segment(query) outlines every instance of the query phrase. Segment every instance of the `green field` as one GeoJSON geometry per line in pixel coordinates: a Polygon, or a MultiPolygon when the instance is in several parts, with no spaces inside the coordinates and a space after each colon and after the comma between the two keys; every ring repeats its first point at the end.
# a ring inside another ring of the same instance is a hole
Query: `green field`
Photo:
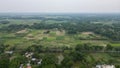
{"type": "Polygon", "coordinates": [[[15,34],[18,32],[14,33],[8,33],[10,34],[6,33],[0,33],[0,38],[2,38],[3,42],[6,44],[12,45],[16,45],[25,47],[29,46],[33,44],[39,44],[37,43],[41,44],[40,43],[46,47],[48,46],[51,47],[49,46],[54,46],[58,47],[65,46],[73,47],[78,44],[85,43],[91,43],[93,45],[106,46],[107,44],[111,44],[113,46],[118,46],[120,45],[119,43],[113,44],[106,40],[89,40],[91,39],[86,40],[88,39],[84,40],[78,39],[79,37],[80,36],[84,38],[86,35],[83,36],[83,34],[73,35],[67,35],[66,33],[58,31],[59,30],[50,30],[50,33],[49,34],[45,34],[43,33],[47,30],[35,30],[27,29],[25,33],[24,32],[22,33],[15,34]]]}
{"type": "MultiPolygon", "coordinates": [[[[119,46],[120,44],[120,43],[112,43],[108,41],[107,38],[100,35],[96,34],[92,32],[85,32],[79,33],[75,35],[70,35],[66,34],[66,32],[64,29],[63,32],[58,31],[60,30],[55,29],[49,30],[51,32],[48,34],[44,34],[45,31],[46,31],[48,30],[43,30],[29,29],[23,29],[25,30],[21,30],[13,33],[6,33],[8,32],[4,33],[0,32],[0,36],[1,40],[0,41],[6,43],[4,44],[8,44],[12,46],[15,45],[19,47],[20,46],[24,47],[25,48],[33,44],[40,44],[40,42],[43,46],[47,47],[48,45],[49,47],[54,46],[58,47],[65,46],[73,47],[77,44],[85,43],[89,43],[93,45],[106,46],[107,44],[111,44],[113,46],[119,46]],[[101,39],[99,40],[94,40],[96,39],[101,39]],[[102,40],[102,39],[106,39],[106,40],[102,40]]],[[[31,25],[35,23],[41,23],[41,20],[31,19],[26,20],[25,18],[25,20],[9,19],[7,20],[11,22],[8,24],[1,24],[0,27],[7,26],[13,24],[19,25],[20,24],[24,24],[31,25]]],[[[66,21],[61,21],[47,20],[46,23],[51,24],[55,23],[68,22],[66,21]]]]}

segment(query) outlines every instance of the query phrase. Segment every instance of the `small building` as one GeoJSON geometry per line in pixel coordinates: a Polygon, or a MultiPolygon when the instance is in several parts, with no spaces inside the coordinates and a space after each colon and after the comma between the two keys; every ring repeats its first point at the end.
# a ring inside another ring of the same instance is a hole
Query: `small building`
{"type": "Polygon", "coordinates": [[[34,61],[38,60],[35,58],[30,59],[33,61],[34,61]]]}
{"type": "Polygon", "coordinates": [[[25,55],[27,58],[32,58],[32,55],[35,53],[29,52],[31,53],[26,52],[25,55]]]}

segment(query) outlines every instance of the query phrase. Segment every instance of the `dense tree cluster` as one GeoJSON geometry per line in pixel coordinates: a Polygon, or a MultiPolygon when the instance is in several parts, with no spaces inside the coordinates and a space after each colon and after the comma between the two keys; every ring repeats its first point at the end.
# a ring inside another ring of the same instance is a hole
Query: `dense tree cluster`
{"type": "Polygon", "coordinates": [[[19,24],[21,25],[12,24],[11,25],[2,27],[1,29],[0,27],[0,31],[5,32],[15,32],[21,30],[22,30],[29,27],[29,25],[25,25],[19,24]]]}

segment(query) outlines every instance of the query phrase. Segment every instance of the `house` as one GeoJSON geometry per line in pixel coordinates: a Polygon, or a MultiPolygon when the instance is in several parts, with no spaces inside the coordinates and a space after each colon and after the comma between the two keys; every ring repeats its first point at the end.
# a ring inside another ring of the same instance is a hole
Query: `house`
{"type": "Polygon", "coordinates": [[[96,67],[94,68],[115,68],[115,66],[113,65],[96,65],[96,67]]]}
{"type": "Polygon", "coordinates": [[[33,61],[34,61],[38,60],[35,58],[30,59],[33,61]]]}

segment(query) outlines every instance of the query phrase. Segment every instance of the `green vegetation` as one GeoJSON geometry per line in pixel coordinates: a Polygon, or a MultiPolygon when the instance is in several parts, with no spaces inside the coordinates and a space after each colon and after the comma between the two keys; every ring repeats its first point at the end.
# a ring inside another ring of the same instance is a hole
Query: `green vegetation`
{"type": "Polygon", "coordinates": [[[0,68],[18,68],[21,66],[25,67],[30,66],[32,66],[32,68],[90,68],[94,67],[98,64],[108,64],[108,65],[112,64],[119,68],[120,60],[120,22],[120,15],[112,15],[114,14],[103,15],[95,14],[94,16],[90,14],[90,17],[85,14],[86,15],[67,14],[69,15],[43,15],[39,16],[35,15],[28,15],[9,16],[0,16],[0,68]]]}

